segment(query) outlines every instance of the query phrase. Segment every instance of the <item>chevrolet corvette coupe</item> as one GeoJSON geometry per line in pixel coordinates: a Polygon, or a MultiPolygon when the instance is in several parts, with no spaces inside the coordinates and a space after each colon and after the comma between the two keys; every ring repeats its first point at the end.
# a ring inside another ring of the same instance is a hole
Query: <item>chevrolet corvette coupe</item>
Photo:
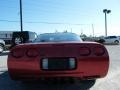
{"type": "Polygon", "coordinates": [[[109,56],[107,51],[104,45],[94,42],[83,42],[79,36],[73,33],[44,33],[44,34],[37,35],[39,36],[31,43],[26,43],[17,45],[11,49],[9,54],[8,57],[8,70],[10,77],[14,80],[37,80],[43,78],[70,78],[68,77],[74,78],[78,78],[82,80],[96,80],[97,78],[101,78],[106,76],[108,71],[109,65],[109,56]]]}

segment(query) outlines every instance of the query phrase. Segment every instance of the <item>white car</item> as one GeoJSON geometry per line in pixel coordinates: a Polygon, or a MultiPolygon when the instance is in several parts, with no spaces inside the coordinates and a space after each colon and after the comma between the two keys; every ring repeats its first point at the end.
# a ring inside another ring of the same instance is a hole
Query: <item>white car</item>
{"type": "Polygon", "coordinates": [[[0,40],[0,52],[1,54],[4,50],[5,45],[5,41],[1,39],[0,40]]]}
{"type": "Polygon", "coordinates": [[[108,36],[104,38],[104,43],[107,44],[119,44],[120,40],[119,41],[119,37],[115,36],[108,36]]]}

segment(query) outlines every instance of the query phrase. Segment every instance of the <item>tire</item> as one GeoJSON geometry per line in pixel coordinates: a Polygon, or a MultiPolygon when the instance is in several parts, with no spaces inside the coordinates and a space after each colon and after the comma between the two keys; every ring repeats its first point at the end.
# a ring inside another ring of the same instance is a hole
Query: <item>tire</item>
{"type": "Polygon", "coordinates": [[[16,36],[14,40],[16,41],[14,41],[16,45],[19,44],[23,43],[23,38],[18,36],[17,38],[16,36]]]}
{"type": "Polygon", "coordinates": [[[86,88],[86,89],[90,88],[96,83],[96,79],[93,79],[89,80],[80,80],[80,83],[83,85],[81,86],[86,88]]]}
{"type": "Polygon", "coordinates": [[[119,41],[117,40],[113,42],[116,44],[119,44],[119,41]]]}
{"type": "Polygon", "coordinates": [[[1,54],[4,50],[4,45],[0,44],[0,52],[1,54]]]}

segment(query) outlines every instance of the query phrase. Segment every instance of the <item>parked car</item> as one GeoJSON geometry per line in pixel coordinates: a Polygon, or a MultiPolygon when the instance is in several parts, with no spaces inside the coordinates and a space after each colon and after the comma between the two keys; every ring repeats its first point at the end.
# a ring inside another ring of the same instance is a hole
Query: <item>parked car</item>
{"type": "Polygon", "coordinates": [[[14,46],[19,44],[24,43],[32,42],[37,36],[38,35],[34,32],[28,31],[21,31],[23,32],[19,31],[15,31],[15,33],[14,31],[12,35],[12,39],[11,43],[12,41],[11,46],[10,48],[14,47],[14,46]]]}
{"type": "Polygon", "coordinates": [[[5,41],[1,39],[0,40],[0,52],[1,54],[4,50],[5,46],[5,41]]]}
{"type": "Polygon", "coordinates": [[[14,80],[37,80],[42,78],[46,79],[50,78],[54,79],[55,78],[63,78],[61,79],[67,78],[69,81],[69,78],[75,78],[89,82],[94,81],[98,78],[101,78],[106,76],[108,71],[109,65],[109,56],[107,50],[104,46],[104,45],[94,42],[83,42],[79,36],[73,33],[48,33],[44,34],[40,34],[32,43],[26,43],[17,45],[11,49],[9,54],[8,57],[8,70],[10,77],[14,80]]]}
{"type": "Polygon", "coordinates": [[[104,43],[107,44],[119,44],[120,40],[119,41],[119,37],[115,36],[108,36],[104,38],[104,43]]]}

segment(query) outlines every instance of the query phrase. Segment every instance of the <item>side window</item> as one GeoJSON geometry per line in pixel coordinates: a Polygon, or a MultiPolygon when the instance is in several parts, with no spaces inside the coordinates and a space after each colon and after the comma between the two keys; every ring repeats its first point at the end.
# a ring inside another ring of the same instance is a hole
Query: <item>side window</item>
{"type": "Polygon", "coordinates": [[[110,39],[112,39],[112,36],[110,36],[110,39]]]}
{"type": "Polygon", "coordinates": [[[110,36],[110,39],[116,38],[116,36],[110,36]]]}
{"type": "Polygon", "coordinates": [[[105,39],[110,39],[109,35],[108,37],[105,37],[105,39]]]}
{"type": "Polygon", "coordinates": [[[118,37],[115,36],[107,36],[109,37],[105,37],[105,39],[113,39],[118,37]]]}

